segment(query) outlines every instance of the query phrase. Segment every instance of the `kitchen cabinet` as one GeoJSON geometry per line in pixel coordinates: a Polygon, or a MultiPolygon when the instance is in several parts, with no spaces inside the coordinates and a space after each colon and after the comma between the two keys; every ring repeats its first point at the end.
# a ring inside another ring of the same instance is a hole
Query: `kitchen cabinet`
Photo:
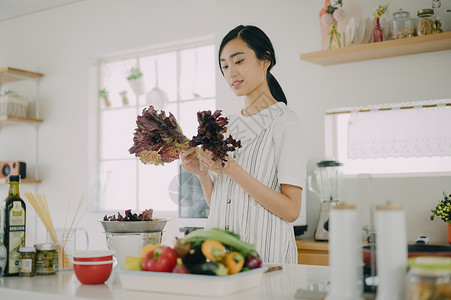
{"type": "MultiPolygon", "coordinates": [[[[190,300],[209,299],[204,297],[184,295],[134,291],[123,288],[114,268],[112,274],[105,284],[91,285],[83,285],[77,280],[73,271],[58,272],[54,275],[27,277],[11,277],[3,278],[0,282],[0,299],[31,299],[35,300],[88,299],[111,299],[115,300],[126,299],[155,299],[178,300],[190,300]]],[[[308,290],[325,291],[327,287],[327,283],[330,279],[330,267],[287,264],[282,266],[282,270],[275,271],[263,274],[260,285],[224,297],[219,299],[236,300],[245,299],[249,300],[272,299],[295,299],[296,292],[300,289],[308,290]]],[[[209,280],[203,279],[207,285],[209,280]]],[[[321,293],[321,298],[325,296],[321,293]]]]}
{"type": "Polygon", "coordinates": [[[353,45],[346,47],[328,50],[300,54],[300,60],[325,66],[346,63],[392,57],[414,54],[445,50],[451,50],[451,32],[444,32],[442,33],[427,35],[395,40],[390,40],[381,42],[366,44],[353,45]]]}
{"type": "Polygon", "coordinates": [[[321,242],[309,239],[305,240],[297,240],[296,243],[298,251],[298,264],[314,265],[327,266],[329,265],[329,246],[328,242],[321,242]]]}
{"type": "MultiPolygon", "coordinates": [[[[28,117],[24,118],[9,116],[0,116],[0,130],[5,130],[6,125],[12,125],[16,124],[21,125],[32,125],[35,129],[35,139],[34,144],[36,149],[34,162],[35,164],[35,172],[34,176],[28,172],[26,178],[22,180],[22,183],[40,183],[41,181],[38,176],[38,129],[38,125],[44,121],[39,118],[39,79],[43,77],[43,74],[9,67],[2,67],[0,70],[0,87],[3,87],[3,84],[17,81],[28,80],[33,80],[36,86],[35,100],[36,98],[35,107],[35,117],[28,117]]],[[[7,183],[7,178],[0,179],[0,184],[4,184],[7,183]]],[[[0,135],[0,143],[2,142],[0,135]]],[[[29,162],[26,162],[28,166],[29,162]]]]}

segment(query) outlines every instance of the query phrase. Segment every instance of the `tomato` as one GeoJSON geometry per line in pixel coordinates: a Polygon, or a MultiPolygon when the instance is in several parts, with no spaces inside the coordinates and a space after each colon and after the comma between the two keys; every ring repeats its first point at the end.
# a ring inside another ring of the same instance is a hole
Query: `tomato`
{"type": "Polygon", "coordinates": [[[141,266],[143,271],[166,272],[172,272],[177,263],[177,255],[175,251],[170,247],[160,245],[153,250],[149,252],[143,260],[141,266]]]}

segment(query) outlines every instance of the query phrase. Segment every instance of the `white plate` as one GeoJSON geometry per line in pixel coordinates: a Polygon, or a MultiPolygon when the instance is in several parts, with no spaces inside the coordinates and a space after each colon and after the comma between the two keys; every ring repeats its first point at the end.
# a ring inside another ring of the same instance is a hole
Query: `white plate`
{"type": "Polygon", "coordinates": [[[352,17],[350,17],[346,26],[344,43],[346,47],[354,43],[355,35],[355,19],[352,17]]]}
{"type": "Polygon", "coordinates": [[[366,25],[366,30],[365,43],[372,43],[374,38],[373,36],[374,34],[374,30],[372,25],[372,21],[369,17],[368,19],[367,17],[365,27],[366,25]]]}
{"type": "Polygon", "coordinates": [[[170,273],[141,271],[129,271],[120,269],[117,271],[122,287],[129,290],[135,290],[149,292],[166,293],[187,295],[206,296],[211,297],[211,299],[240,291],[260,285],[263,272],[267,270],[267,267],[263,267],[254,269],[236,274],[224,276],[170,273]]]}
{"type": "Polygon", "coordinates": [[[365,33],[365,20],[361,18],[360,17],[356,25],[356,39],[355,43],[358,44],[362,44],[364,39],[365,33]]]}
{"type": "Polygon", "coordinates": [[[362,44],[365,44],[369,42],[370,41],[371,33],[371,22],[370,18],[366,18],[365,21],[365,32],[364,37],[362,41],[362,44]]]}
{"type": "Polygon", "coordinates": [[[346,47],[350,45],[352,41],[351,40],[351,31],[349,25],[350,24],[347,24],[345,32],[342,34],[343,38],[342,37],[343,42],[343,46],[346,47]]]}
{"type": "Polygon", "coordinates": [[[350,40],[349,38],[350,44],[352,44],[355,38],[355,21],[354,17],[350,17],[348,23],[347,27],[348,26],[350,30],[350,40]]]}

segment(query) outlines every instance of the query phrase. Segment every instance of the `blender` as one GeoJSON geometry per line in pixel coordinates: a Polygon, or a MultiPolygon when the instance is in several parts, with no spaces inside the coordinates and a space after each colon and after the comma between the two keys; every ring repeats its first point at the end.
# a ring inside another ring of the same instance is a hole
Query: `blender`
{"type": "Polygon", "coordinates": [[[313,187],[312,182],[312,176],[308,176],[309,186],[309,190],[316,194],[320,200],[320,212],[317,225],[314,236],[315,240],[322,241],[328,241],[329,233],[329,215],[331,206],[341,201],[343,197],[342,192],[343,180],[342,163],[332,160],[325,160],[317,163],[313,174],[316,182],[316,188],[313,187]]]}

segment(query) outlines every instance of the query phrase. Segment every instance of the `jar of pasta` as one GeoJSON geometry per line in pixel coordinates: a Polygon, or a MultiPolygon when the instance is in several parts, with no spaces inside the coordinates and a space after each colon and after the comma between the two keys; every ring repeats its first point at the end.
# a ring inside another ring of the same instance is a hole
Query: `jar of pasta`
{"type": "Polygon", "coordinates": [[[409,270],[407,278],[407,291],[408,295],[407,299],[416,300],[451,299],[451,258],[447,257],[416,257],[414,258],[410,258],[408,262],[409,270]]]}
{"type": "Polygon", "coordinates": [[[439,20],[436,20],[435,15],[433,9],[420,9],[417,13],[418,19],[419,17],[417,28],[417,35],[421,36],[436,33],[437,29],[441,28],[441,24],[439,20]]]}
{"type": "Polygon", "coordinates": [[[399,39],[416,36],[417,27],[416,29],[417,21],[416,19],[410,17],[410,13],[401,9],[393,14],[393,20],[390,27],[390,39],[399,39]]]}

